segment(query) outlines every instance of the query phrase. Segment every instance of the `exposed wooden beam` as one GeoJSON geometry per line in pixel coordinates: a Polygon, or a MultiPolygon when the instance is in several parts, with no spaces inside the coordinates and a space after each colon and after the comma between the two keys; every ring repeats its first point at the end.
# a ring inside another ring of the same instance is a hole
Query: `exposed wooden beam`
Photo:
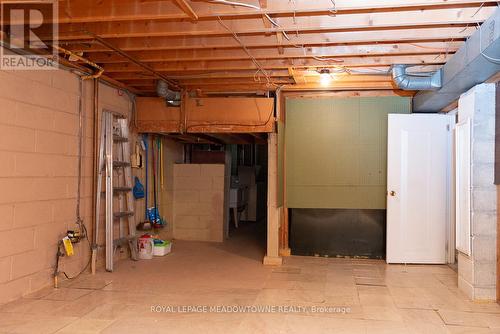
{"type": "MultiPolygon", "coordinates": [[[[221,79],[215,78],[211,79],[207,79],[187,80],[179,82],[180,85],[189,89],[192,89],[192,86],[215,86],[237,84],[246,84],[254,82],[252,78],[219,78],[221,79]]],[[[134,87],[154,87],[156,84],[156,80],[146,79],[147,80],[134,79],[129,80],[122,80],[123,83],[129,86],[134,87]]],[[[271,80],[273,83],[281,85],[282,84],[290,84],[294,82],[292,78],[284,78],[276,77],[271,80]]],[[[379,80],[382,81],[387,80],[387,77],[379,76],[385,80],[379,80]]]]}
{"type": "Polygon", "coordinates": [[[283,97],[288,98],[290,97],[295,98],[328,97],[370,97],[393,96],[412,96],[416,93],[413,91],[391,90],[363,90],[355,91],[357,90],[347,91],[316,91],[312,92],[308,91],[297,91],[284,89],[283,93],[283,97]]]}
{"type": "MultiPolygon", "coordinates": [[[[279,31],[293,32],[297,31],[326,32],[353,30],[378,30],[394,28],[424,27],[435,26],[447,26],[459,24],[476,24],[484,21],[493,13],[496,7],[486,7],[478,12],[476,8],[452,8],[429,10],[419,10],[407,12],[403,15],[397,12],[378,12],[367,14],[348,14],[334,16],[294,17],[275,18],[280,27],[265,28],[262,24],[262,19],[252,18],[226,19],[224,22],[230,30],[238,34],[264,34],[279,31]]],[[[154,36],[158,37],[227,35],[231,34],[217,21],[176,22],[166,21],[137,21],[118,24],[108,22],[81,24],[77,23],[59,26],[59,38],[61,40],[78,39],[89,37],[84,31],[89,31],[104,38],[150,37],[154,36]]]]}
{"type": "MultiPolygon", "coordinates": [[[[376,82],[372,83],[366,82],[364,83],[345,85],[337,85],[333,84],[326,87],[316,83],[301,84],[293,85],[284,85],[282,90],[291,91],[298,91],[296,92],[307,91],[334,92],[344,92],[367,91],[397,91],[406,96],[411,96],[416,92],[401,92],[393,84],[376,82]]],[[[252,95],[257,94],[264,94],[269,91],[275,91],[277,87],[268,87],[265,85],[226,85],[228,86],[212,87],[206,87],[200,88],[200,92],[204,95],[211,95],[216,94],[224,96],[230,94],[235,94],[242,95],[246,93],[252,92],[252,95]]],[[[152,128],[159,128],[171,126],[170,124],[164,122],[154,121],[141,121],[141,124],[144,124],[152,128]]],[[[154,87],[149,88],[151,89],[141,89],[141,96],[155,96],[154,87]]],[[[251,127],[244,132],[254,132],[251,127]]],[[[172,130],[178,131],[178,127],[172,130]]]]}
{"type": "MultiPolygon", "coordinates": [[[[392,81],[388,80],[386,81],[374,81],[352,82],[338,82],[334,81],[327,86],[323,86],[317,82],[304,82],[295,84],[275,85],[270,86],[265,83],[252,83],[252,82],[241,84],[214,85],[208,86],[200,85],[191,87],[192,90],[198,89],[205,93],[210,92],[221,92],[225,93],[234,92],[257,91],[263,92],[276,90],[280,85],[290,90],[294,89],[297,90],[363,90],[392,90],[397,88],[392,81]]],[[[155,90],[154,86],[146,87],[140,87],[140,91],[154,94],[155,90]]]]}
{"type": "Polygon", "coordinates": [[[401,63],[415,65],[421,70],[432,71],[446,62],[475,30],[496,9],[497,1],[459,0],[373,0],[355,2],[348,0],[283,1],[251,0],[258,8],[218,4],[206,1],[179,0],[60,0],[59,40],[66,49],[84,52],[85,57],[104,66],[106,76],[145,96],[154,95],[156,80],[146,69],[179,81],[179,87],[198,92],[199,96],[256,93],[274,90],[278,87],[295,90],[391,90],[395,87],[387,74],[391,65],[401,63]],[[349,76],[336,74],[333,82],[327,88],[319,86],[319,68],[345,69],[358,75],[349,76]],[[124,52],[137,62],[120,57],[119,52],[124,52]],[[219,16],[224,22],[225,28],[218,22],[219,16]]]}
{"type": "Polygon", "coordinates": [[[398,90],[397,86],[392,82],[386,82],[382,83],[378,82],[347,83],[338,83],[333,82],[326,86],[316,83],[308,83],[292,85],[287,85],[283,86],[283,89],[289,91],[351,91],[374,90],[398,90]]]}
{"type": "MultiPolygon", "coordinates": [[[[166,1],[111,0],[60,0],[59,5],[60,11],[59,23],[78,22],[100,22],[142,20],[174,20],[189,17],[186,13],[177,11],[174,2],[166,1]]],[[[424,9],[438,7],[448,7],[480,6],[483,2],[487,5],[496,3],[496,1],[468,0],[377,0],[365,1],[335,0],[335,8],[338,14],[349,12],[393,11],[398,10],[424,9]]],[[[297,1],[292,5],[286,1],[269,1],[267,7],[261,11],[268,14],[290,15],[319,15],[327,13],[333,8],[331,0],[316,0],[314,1],[297,1]]],[[[200,19],[223,17],[249,16],[258,17],[262,15],[259,11],[243,7],[212,4],[208,4],[204,2],[192,2],[191,7],[200,19]]]]}
{"type": "MultiPolygon", "coordinates": [[[[204,85],[219,85],[242,84],[254,81],[252,76],[245,78],[223,78],[201,79],[181,80],[180,83],[185,86],[204,85]]],[[[364,82],[368,81],[373,82],[381,82],[392,81],[392,77],[389,75],[354,75],[345,74],[341,75],[336,75],[334,79],[338,82],[364,82]]],[[[319,73],[312,71],[294,71],[294,75],[301,75],[308,78],[312,77],[315,79],[309,79],[309,83],[314,80],[319,82],[319,73]]],[[[270,81],[280,84],[293,83],[293,78],[289,77],[273,77],[270,81]]],[[[123,82],[132,84],[144,82],[140,80],[127,80],[123,82]]]]}
{"type": "MultiPolygon", "coordinates": [[[[363,57],[353,57],[342,59],[342,62],[336,62],[322,61],[315,59],[289,59],[263,60],[259,61],[260,65],[266,69],[288,69],[289,67],[300,68],[307,68],[311,67],[316,68],[339,66],[369,67],[382,66],[389,66],[393,64],[443,64],[449,59],[451,54],[435,54],[411,56],[401,56],[397,55],[393,56],[379,56],[373,57],[369,56],[363,57]]],[[[258,67],[250,60],[239,60],[229,61],[224,61],[177,62],[175,63],[166,62],[148,63],[155,71],[163,72],[170,71],[194,71],[207,70],[228,71],[253,69],[258,71],[258,67]]],[[[107,64],[104,69],[109,73],[118,72],[143,72],[139,66],[132,64],[107,64]]]]}
{"type": "Polygon", "coordinates": [[[198,20],[198,16],[191,6],[187,1],[188,0],[174,0],[177,5],[181,8],[184,13],[192,19],[194,20],[198,20]]]}
{"type": "Polygon", "coordinates": [[[278,48],[277,48],[279,55],[284,55],[285,51],[284,52],[283,41],[283,33],[281,32],[276,32],[276,36],[277,40],[278,48]]]}
{"type": "MultiPolygon", "coordinates": [[[[253,81],[255,77],[255,70],[247,69],[248,70],[234,71],[195,71],[187,73],[184,71],[169,71],[165,72],[174,79],[182,81],[191,80],[208,80],[213,79],[217,80],[222,79],[238,79],[249,78],[253,81]]],[[[108,74],[115,80],[154,80],[156,79],[147,73],[133,72],[116,72],[108,74]]],[[[307,71],[307,69],[293,69],[292,67],[285,69],[267,70],[268,75],[271,79],[276,78],[280,78],[293,77],[292,72],[300,72],[307,71]]],[[[416,66],[412,69],[414,70],[426,72],[437,70],[442,65],[436,64],[426,64],[428,65],[416,66]]],[[[377,72],[383,70],[388,70],[390,66],[381,66],[376,68],[377,72]]],[[[367,67],[367,73],[377,74],[377,78],[381,76],[380,73],[371,72],[367,67]]],[[[356,67],[360,70],[366,70],[362,67],[356,67]]]]}
{"type": "MultiPolygon", "coordinates": [[[[441,27],[414,29],[391,29],[379,31],[353,31],[330,33],[302,33],[297,36],[293,34],[289,35],[290,40],[284,39],[282,43],[283,47],[293,47],[297,45],[312,46],[326,46],[348,44],[365,44],[410,42],[437,41],[457,41],[466,39],[477,29],[473,26],[455,26],[453,27],[441,27]]],[[[197,36],[187,37],[157,37],[108,39],[110,43],[124,51],[162,50],[209,49],[217,48],[224,49],[242,47],[232,37],[218,36],[203,37],[197,36]]],[[[275,36],[265,36],[243,35],[239,37],[243,44],[250,48],[278,47],[278,43],[275,36]]],[[[90,52],[97,52],[110,51],[105,47],[96,43],[68,42],[60,41],[61,45],[73,51],[90,52]]]]}
{"type": "MultiPolygon", "coordinates": [[[[181,83],[184,87],[199,86],[217,86],[224,85],[243,84],[247,84],[253,82],[252,78],[240,79],[229,79],[214,79],[192,80],[183,81],[181,83]]],[[[293,80],[289,78],[272,78],[272,82],[276,84],[289,84],[293,83],[293,80]]],[[[134,85],[127,81],[129,83],[133,86],[134,85]]]]}
{"type": "MultiPolygon", "coordinates": [[[[222,71],[212,72],[196,71],[188,73],[184,72],[185,71],[179,72],[177,71],[169,72],[173,79],[180,80],[194,80],[198,79],[202,80],[209,79],[240,78],[255,78],[255,70],[244,70],[242,71],[222,71]]],[[[112,74],[112,77],[117,80],[153,80],[156,78],[146,73],[117,72],[112,74]]],[[[268,70],[268,77],[284,77],[288,76],[288,72],[285,70],[268,70]]]]}
{"type": "MultiPolygon", "coordinates": [[[[271,22],[266,15],[267,14],[263,14],[262,17],[263,24],[265,28],[270,29],[272,28],[272,24],[271,22]]],[[[267,7],[267,0],[259,0],[259,4],[261,9],[266,9],[267,7]]]]}
{"type": "MultiPolygon", "coordinates": [[[[252,56],[258,59],[306,58],[323,57],[327,58],[332,57],[370,56],[385,55],[411,55],[436,53],[453,53],[461,46],[462,42],[455,42],[400,43],[384,44],[352,45],[340,46],[326,46],[320,47],[316,46],[308,47],[304,49],[293,47],[289,48],[278,47],[278,49],[270,48],[256,48],[252,50],[252,56]]],[[[129,52],[130,55],[143,62],[154,62],[163,61],[167,62],[217,60],[237,60],[248,59],[246,52],[240,49],[203,49],[201,50],[176,50],[129,52]]],[[[126,63],[127,59],[110,52],[89,53],[89,58],[93,61],[100,64],[113,63],[126,63]]],[[[276,36],[283,36],[279,32],[276,36]]]]}
{"type": "MultiPolygon", "coordinates": [[[[262,19],[263,25],[267,30],[271,30],[273,28],[272,24],[269,20],[265,15],[262,15],[262,19]]],[[[272,32],[266,32],[266,34],[270,34],[272,32]]]]}

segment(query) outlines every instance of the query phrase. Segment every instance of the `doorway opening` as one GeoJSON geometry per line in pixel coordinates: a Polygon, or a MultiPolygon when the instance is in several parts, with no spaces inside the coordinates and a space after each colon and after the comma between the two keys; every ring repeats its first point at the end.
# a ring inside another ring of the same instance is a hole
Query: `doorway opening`
{"type": "Polygon", "coordinates": [[[250,144],[231,144],[229,147],[231,154],[231,173],[229,195],[229,208],[228,233],[227,238],[246,242],[262,251],[262,257],[265,253],[267,237],[267,197],[268,175],[268,155],[267,144],[257,143],[250,144]]]}
{"type": "MultiPolygon", "coordinates": [[[[224,200],[223,235],[224,247],[230,247],[235,252],[251,252],[253,256],[260,259],[266,254],[267,226],[267,205],[268,165],[267,134],[203,134],[203,140],[218,141],[214,143],[185,143],[184,148],[184,164],[213,164],[224,165],[225,170],[224,175],[225,179],[224,200]]],[[[194,134],[190,136],[198,136],[194,134]]]]}

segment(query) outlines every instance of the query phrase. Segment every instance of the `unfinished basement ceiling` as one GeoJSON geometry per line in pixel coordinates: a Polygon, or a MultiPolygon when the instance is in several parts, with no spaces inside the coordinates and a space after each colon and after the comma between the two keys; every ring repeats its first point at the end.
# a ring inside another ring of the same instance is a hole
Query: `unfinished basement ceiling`
{"type": "Polygon", "coordinates": [[[361,1],[333,0],[277,0],[273,1],[259,0],[214,1],[194,0],[151,1],[137,0],[60,0],[59,41],[61,47],[79,54],[103,67],[105,76],[121,83],[135,93],[146,96],[155,96],[155,84],[159,77],[168,78],[172,82],[171,87],[204,93],[225,92],[263,92],[276,90],[280,86],[299,89],[320,89],[320,71],[328,68],[334,79],[328,84],[329,89],[395,89],[388,72],[392,64],[420,65],[413,71],[431,71],[442,66],[458,49],[462,44],[496,9],[498,1],[458,0],[379,0],[361,1]],[[139,66],[131,58],[145,65],[139,66]]]}

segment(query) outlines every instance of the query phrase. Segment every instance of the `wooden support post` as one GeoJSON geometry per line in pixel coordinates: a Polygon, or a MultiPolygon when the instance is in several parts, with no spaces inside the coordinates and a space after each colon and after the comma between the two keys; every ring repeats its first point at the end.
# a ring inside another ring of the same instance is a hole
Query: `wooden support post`
{"type": "Polygon", "coordinates": [[[279,255],[279,210],[277,207],[277,133],[271,133],[268,138],[268,194],[267,229],[267,253],[263,260],[264,265],[282,265],[282,259],[279,255]]]}

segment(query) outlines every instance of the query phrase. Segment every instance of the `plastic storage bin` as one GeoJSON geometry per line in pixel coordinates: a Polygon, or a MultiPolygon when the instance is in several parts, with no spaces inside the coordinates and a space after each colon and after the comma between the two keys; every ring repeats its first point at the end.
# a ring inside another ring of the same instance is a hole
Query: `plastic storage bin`
{"type": "Polygon", "coordinates": [[[160,243],[156,243],[155,241],[153,252],[153,255],[156,256],[163,256],[170,253],[171,251],[172,243],[169,241],[164,241],[160,243]]]}

